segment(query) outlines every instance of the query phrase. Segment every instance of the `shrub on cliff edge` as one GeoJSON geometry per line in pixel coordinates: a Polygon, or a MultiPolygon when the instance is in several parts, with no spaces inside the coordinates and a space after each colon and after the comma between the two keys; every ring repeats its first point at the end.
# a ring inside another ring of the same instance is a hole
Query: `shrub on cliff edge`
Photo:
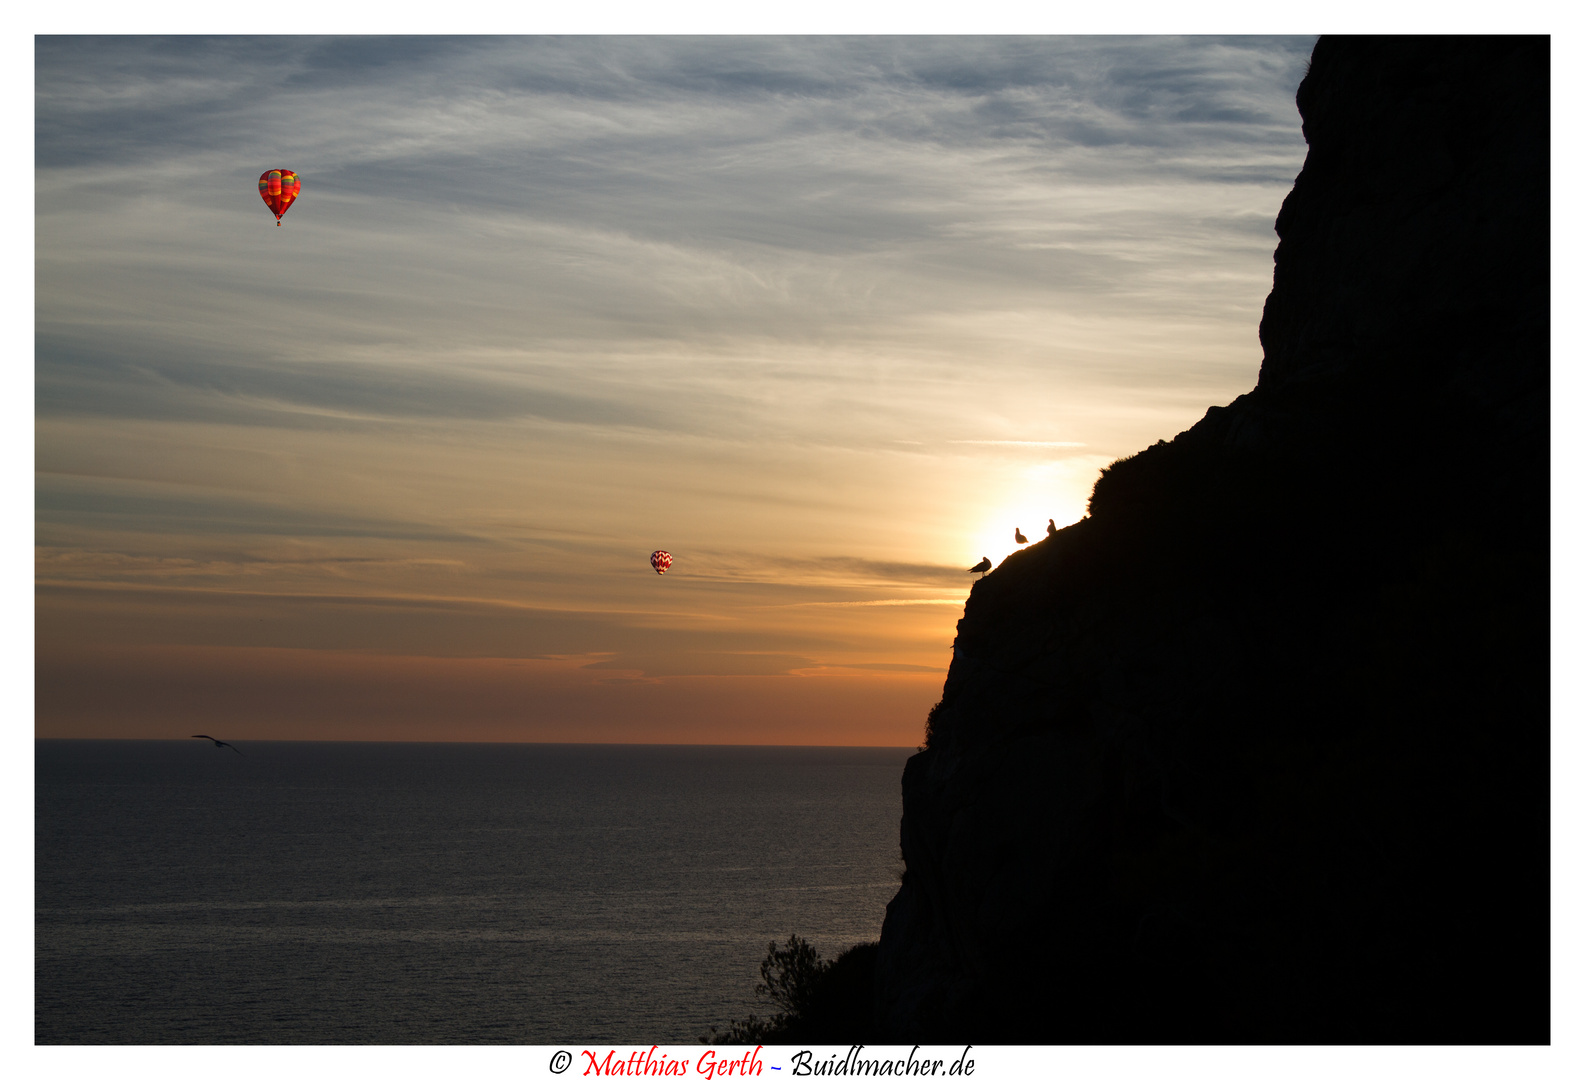
{"type": "Polygon", "coordinates": [[[755,988],[756,996],[773,1001],[782,1011],[766,1018],[751,1014],[745,1021],[733,1021],[724,1033],[712,1026],[703,1042],[718,1044],[766,1044],[789,1043],[833,1044],[871,1041],[870,1034],[873,1021],[873,976],[878,943],[874,942],[852,946],[833,961],[822,961],[813,945],[794,933],[783,947],[772,941],[760,966],[761,984],[755,988]]]}

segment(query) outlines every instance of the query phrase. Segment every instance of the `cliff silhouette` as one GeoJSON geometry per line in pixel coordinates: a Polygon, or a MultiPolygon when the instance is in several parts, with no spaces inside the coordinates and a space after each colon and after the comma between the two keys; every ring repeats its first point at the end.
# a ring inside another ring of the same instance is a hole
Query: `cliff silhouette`
{"type": "Polygon", "coordinates": [[[1350,39],[1321,38],[1297,95],[1309,155],[1277,219],[1274,283],[1259,329],[1265,355],[1256,387],[1182,433],[1103,469],[1083,520],[1017,553],[972,586],[943,694],[903,775],[905,882],[888,907],[874,972],[875,1039],[888,1042],[1547,1042],[1549,1037],[1549,40],[1543,37],[1350,39]]]}

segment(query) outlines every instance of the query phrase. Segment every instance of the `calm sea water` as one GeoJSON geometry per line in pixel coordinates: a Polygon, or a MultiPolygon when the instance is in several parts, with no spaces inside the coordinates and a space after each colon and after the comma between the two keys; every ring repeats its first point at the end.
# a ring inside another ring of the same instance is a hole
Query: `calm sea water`
{"type": "Polygon", "coordinates": [[[166,742],[36,741],[36,1041],[40,1043],[684,1043],[762,1007],[752,996],[767,943],[798,932],[828,956],[875,938],[898,881],[903,749],[320,743],[244,743],[245,757],[196,740],[166,742]]]}

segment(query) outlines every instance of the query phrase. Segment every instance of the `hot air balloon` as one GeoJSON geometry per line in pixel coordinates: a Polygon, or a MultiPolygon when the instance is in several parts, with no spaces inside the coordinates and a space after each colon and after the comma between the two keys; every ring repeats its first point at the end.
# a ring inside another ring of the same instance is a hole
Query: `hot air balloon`
{"type": "Polygon", "coordinates": [[[649,559],[652,566],[659,575],[663,575],[670,567],[672,563],[672,557],[670,553],[663,550],[654,551],[649,559]]]}
{"type": "Polygon", "coordinates": [[[290,207],[300,192],[300,179],[294,171],[283,169],[271,169],[262,174],[259,180],[259,192],[267,206],[277,217],[277,227],[281,224],[280,218],[290,207]]]}

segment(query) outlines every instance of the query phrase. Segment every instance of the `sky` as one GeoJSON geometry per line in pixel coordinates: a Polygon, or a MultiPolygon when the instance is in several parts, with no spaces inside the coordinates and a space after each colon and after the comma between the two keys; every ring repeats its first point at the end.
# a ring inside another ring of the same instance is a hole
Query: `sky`
{"type": "Polygon", "coordinates": [[[42,737],[445,740],[914,746],[942,686],[973,563],[1078,520],[1100,467],[1178,432],[1255,384],[1278,211],[1306,151],[1293,98],[1314,38],[999,37],[36,38],[34,56],[35,734],[42,737]],[[261,170],[297,170],[303,193],[277,226],[256,192],[261,170]],[[664,578],[649,569],[656,548],[675,557],[664,578]]]}

